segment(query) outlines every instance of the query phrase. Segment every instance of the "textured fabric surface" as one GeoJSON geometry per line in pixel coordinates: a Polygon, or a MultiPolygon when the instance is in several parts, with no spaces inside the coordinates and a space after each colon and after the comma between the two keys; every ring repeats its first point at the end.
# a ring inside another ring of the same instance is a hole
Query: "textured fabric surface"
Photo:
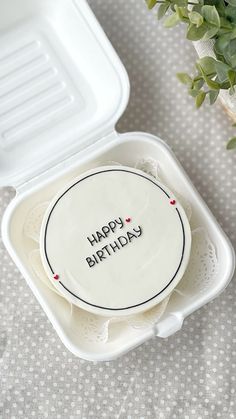
{"type": "MultiPolygon", "coordinates": [[[[183,419],[220,418],[227,419],[236,418],[236,292],[235,279],[231,282],[226,291],[218,298],[186,319],[182,330],[168,339],[153,339],[116,361],[103,363],[89,363],[75,357],[65,349],[30,290],[9,257],[1,241],[0,249],[0,417],[4,419],[23,418],[107,418],[138,419],[145,418],[183,419]]],[[[175,75],[177,71],[191,71],[196,54],[192,45],[184,40],[184,28],[180,27],[170,30],[165,29],[146,8],[143,0],[91,0],[90,4],[129,72],[131,84],[131,96],[128,108],[118,125],[120,131],[140,130],[157,134],[171,146],[197,188],[232,241],[236,245],[236,153],[225,151],[225,140],[235,132],[220,105],[212,107],[206,106],[196,112],[192,99],[188,97],[183,86],[178,84],[175,75]]],[[[0,191],[0,209],[2,213],[14,195],[13,190],[5,189],[0,191]]]]}

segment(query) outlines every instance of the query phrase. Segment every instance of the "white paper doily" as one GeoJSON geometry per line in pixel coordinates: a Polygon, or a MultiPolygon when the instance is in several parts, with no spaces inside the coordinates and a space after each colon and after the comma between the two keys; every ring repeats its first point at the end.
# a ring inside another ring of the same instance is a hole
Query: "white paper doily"
{"type": "Polygon", "coordinates": [[[189,296],[194,296],[197,294],[201,294],[205,293],[207,289],[211,288],[211,284],[214,279],[218,269],[218,265],[216,252],[215,248],[213,244],[210,240],[208,236],[206,231],[202,228],[196,228],[192,233],[192,242],[191,251],[190,262],[183,277],[175,290],[179,291],[182,295],[189,296]]]}
{"type": "MultiPolygon", "coordinates": [[[[109,339],[109,332],[113,324],[124,322],[133,328],[149,328],[159,321],[166,310],[171,294],[167,298],[150,310],[143,313],[138,314],[121,318],[117,317],[108,318],[92,314],[75,306],[71,303],[69,313],[65,313],[68,323],[75,333],[79,333],[83,338],[92,342],[101,342],[106,343],[109,339]]],[[[197,292],[203,292],[213,279],[217,268],[217,259],[215,249],[204,229],[198,228],[192,232],[192,246],[190,259],[188,267],[183,277],[175,291],[185,295],[193,295],[197,292]]],[[[27,217],[24,227],[24,234],[38,244],[43,217],[49,203],[47,202],[41,202],[30,211],[27,217]]],[[[136,168],[140,169],[159,180],[171,188],[185,210],[189,220],[191,217],[191,207],[188,202],[168,185],[161,173],[158,162],[150,158],[139,160],[136,165],[136,168]]],[[[55,293],[62,298],[61,294],[52,285],[45,272],[41,260],[40,251],[38,247],[29,253],[29,259],[31,267],[36,275],[50,291],[55,293]]]]}

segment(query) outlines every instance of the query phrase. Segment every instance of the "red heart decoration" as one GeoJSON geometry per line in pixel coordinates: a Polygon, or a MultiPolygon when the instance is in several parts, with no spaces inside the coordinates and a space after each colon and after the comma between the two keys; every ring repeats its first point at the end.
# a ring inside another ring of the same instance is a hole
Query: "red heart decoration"
{"type": "Polygon", "coordinates": [[[176,201],[174,199],[170,201],[171,206],[172,205],[175,205],[176,203],[176,201]]]}
{"type": "Polygon", "coordinates": [[[128,223],[131,222],[131,218],[129,217],[128,219],[127,217],[125,221],[128,223]]]}
{"type": "Polygon", "coordinates": [[[59,279],[59,275],[55,274],[57,275],[54,275],[54,279],[57,280],[59,279]]]}

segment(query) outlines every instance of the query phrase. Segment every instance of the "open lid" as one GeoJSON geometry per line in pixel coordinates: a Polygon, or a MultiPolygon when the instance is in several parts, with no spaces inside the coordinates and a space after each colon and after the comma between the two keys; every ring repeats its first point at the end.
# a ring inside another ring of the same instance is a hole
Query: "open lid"
{"type": "Polygon", "coordinates": [[[33,2],[29,0],[0,0],[0,168],[0,186],[18,186],[62,160],[110,133],[126,107],[129,95],[129,83],[127,73],[114,50],[88,6],[84,0],[37,0],[33,2]]]}

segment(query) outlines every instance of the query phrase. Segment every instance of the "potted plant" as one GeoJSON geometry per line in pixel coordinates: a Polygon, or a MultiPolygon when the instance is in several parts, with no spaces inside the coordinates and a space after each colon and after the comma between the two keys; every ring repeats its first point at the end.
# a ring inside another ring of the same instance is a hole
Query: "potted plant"
{"type": "MultiPolygon", "coordinates": [[[[178,73],[177,77],[187,88],[189,93],[194,99],[198,109],[208,97],[210,104],[214,104],[218,95],[234,122],[236,127],[236,0],[196,0],[192,1],[184,0],[146,0],[149,9],[157,8],[157,18],[161,19],[165,17],[164,26],[168,28],[172,27],[181,22],[185,23],[187,27],[186,38],[193,42],[198,53],[199,57],[195,65],[196,69],[195,74],[191,76],[185,73],[178,73]]],[[[229,149],[236,148],[236,136],[228,140],[227,147],[229,149]]]]}

